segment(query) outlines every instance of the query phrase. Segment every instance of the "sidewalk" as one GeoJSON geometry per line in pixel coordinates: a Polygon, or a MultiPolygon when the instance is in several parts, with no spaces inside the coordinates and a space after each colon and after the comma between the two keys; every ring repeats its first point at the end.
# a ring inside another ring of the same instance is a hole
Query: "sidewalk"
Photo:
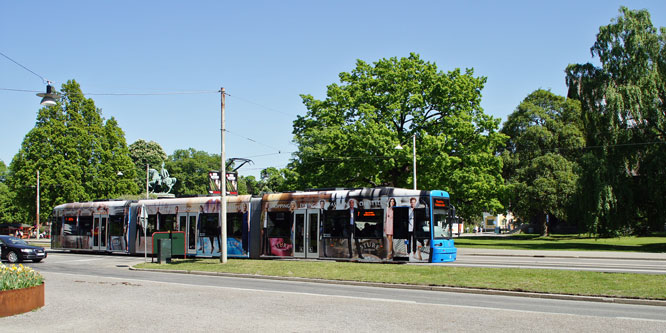
{"type": "Polygon", "coordinates": [[[666,253],[623,252],[613,251],[571,251],[549,250],[515,250],[499,249],[477,248],[465,248],[458,248],[458,255],[481,256],[504,256],[527,257],[542,257],[565,258],[578,258],[601,259],[615,259],[638,260],[662,260],[666,261],[666,253]]]}

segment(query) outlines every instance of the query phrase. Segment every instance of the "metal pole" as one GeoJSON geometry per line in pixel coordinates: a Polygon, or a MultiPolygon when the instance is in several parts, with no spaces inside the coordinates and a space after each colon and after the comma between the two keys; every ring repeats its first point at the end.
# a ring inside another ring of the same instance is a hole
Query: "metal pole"
{"type": "Polygon", "coordinates": [[[149,164],[146,164],[146,199],[150,198],[149,197],[149,164]]]}
{"type": "Polygon", "coordinates": [[[413,182],[414,190],[418,189],[417,188],[417,180],[416,161],[416,138],[414,133],[413,138],[413,182]]]}
{"type": "Polygon", "coordinates": [[[37,231],[36,229],[37,234],[39,234],[40,220],[40,177],[39,170],[37,170],[37,184],[36,189],[37,193],[36,198],[36,225],[37,231]]]}
{"type": "MultiPolygon", "coordinates": [[[[144,243],[144,262],[147,262],[147,221],[144,220],[147,218],[143,218],[144,222],[143,221],[144,243]]],[[[144,211],[145,207],[146,206],[142,206],[142,212],[144,211]]],[[[151,258],[151,263],[153,260],[151,256],[151,258]]]]}
{"type": "MultiPolygon", "coordinates": [[[[226,177],[225,154],[225,89],[223,86],[220,91],[221,95],[221,158],[220,181],[220,206],[221,236],[220,263],[227,263],[227,217],[226,210],[227,212],[226,201],[226,177]]],[[[213,244],[211,244],[211,249],[213,248],[213,244]]]]}

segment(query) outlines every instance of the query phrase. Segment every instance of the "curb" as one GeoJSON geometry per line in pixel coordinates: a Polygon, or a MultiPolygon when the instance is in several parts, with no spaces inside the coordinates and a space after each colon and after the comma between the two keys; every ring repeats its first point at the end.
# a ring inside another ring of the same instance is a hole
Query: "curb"
{"type": "Polygon", "coordinates": [[[479,256],[502,257],[515,257],[538,258],[553,258],[564,259],[568,258],[587,259],[606,259],[611,260],[615,259],[624,260],[651,260],[666,261],[666,258],[653,258],[637,257],[633,258],[629,257],[612,257],[596,256],[574,255],[546,255],[524,254],[513,254],[491,253],[468,253],[464,256],[479,256]]]}
{"type": "Polygon", "coordinates": [[[306,282],[326,284],[345,285],[401,289],[462,293],[475,294],[536,298],[563,300],[595,302],[640,305],[661,306],[666,307],[666,300],[636,299],[632,298],[574,295],[526,292],[491,289],[438,286],[414,285],[384,283],[372,282],[351,281],[318,279],[312,278],[271,276],[217,272],[194,271],[147,269],[129,267],[129,270],[153,272],[159,272],[181,274],[190,274],[208,276],[212,276],[245,278],[306,282]]]}

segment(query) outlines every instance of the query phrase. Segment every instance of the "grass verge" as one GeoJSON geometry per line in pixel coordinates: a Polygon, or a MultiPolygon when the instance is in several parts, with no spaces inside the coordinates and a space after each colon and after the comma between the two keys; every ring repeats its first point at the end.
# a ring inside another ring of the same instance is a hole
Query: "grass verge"
{"type": "Polygon", "coordinates": [[[627,237],[605,238],[596,238],[587,236],[569,235],[552,235],[548,237],[544,237],[534,234],[520,234],[511,236],[470,236],[455,238],[455,246],[459,247],[504,249],[525,250],[559,250],[582,251],[611,251],[661,253],[666,253],[666,235],[659,234],[651,237],[627,237]]]}
{"type": "Polygon", "coordinates": [[[325,279],[419,285],[461,287],[577,295],[652,299],[666,300],[666,275],[635,274],[533,269],[451,267],[441,266],[373,264],[320,261],[238,260],[231,259],[224,266],[216,259],[190,259],[186,260],[176,260],[170,264],[159,264],[143,263],[134,267],[141,268],[217,272],[244,274],[325,279]]]}

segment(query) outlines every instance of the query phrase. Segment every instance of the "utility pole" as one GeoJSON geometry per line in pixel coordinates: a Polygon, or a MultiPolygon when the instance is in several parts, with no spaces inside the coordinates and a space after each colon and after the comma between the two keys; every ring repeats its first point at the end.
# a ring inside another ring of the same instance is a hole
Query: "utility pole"
{"type": "Polygon", "coordinates": [[[36,229],[37,234],[39,234],[40,222],[40,177],[39,170],[37,170],[37,178],[36,193],[37,191],[36,198],[36,225],[37,231],[36,229]]]}
{"type": "Polygon", "coordinates": [[[414,190],[418,189],[417,188],[417,180],[416,161],[416,137],[414,133],[413,138],[413,182],[414,190]]]}
{"type": "MultiPolygon", "coordinates": [[[[227,263],[227,218],[226,209],[227,211],[226,202],[226,177],[225,154],[225,89],[223,86],[220,90],[221,96],[221,157],[220,180],[220,216],[219,220],[221,221],[220,250],[220,263],[227,263]]],[[[214,244],[210,244],[212,249],[214,244]]]]}

